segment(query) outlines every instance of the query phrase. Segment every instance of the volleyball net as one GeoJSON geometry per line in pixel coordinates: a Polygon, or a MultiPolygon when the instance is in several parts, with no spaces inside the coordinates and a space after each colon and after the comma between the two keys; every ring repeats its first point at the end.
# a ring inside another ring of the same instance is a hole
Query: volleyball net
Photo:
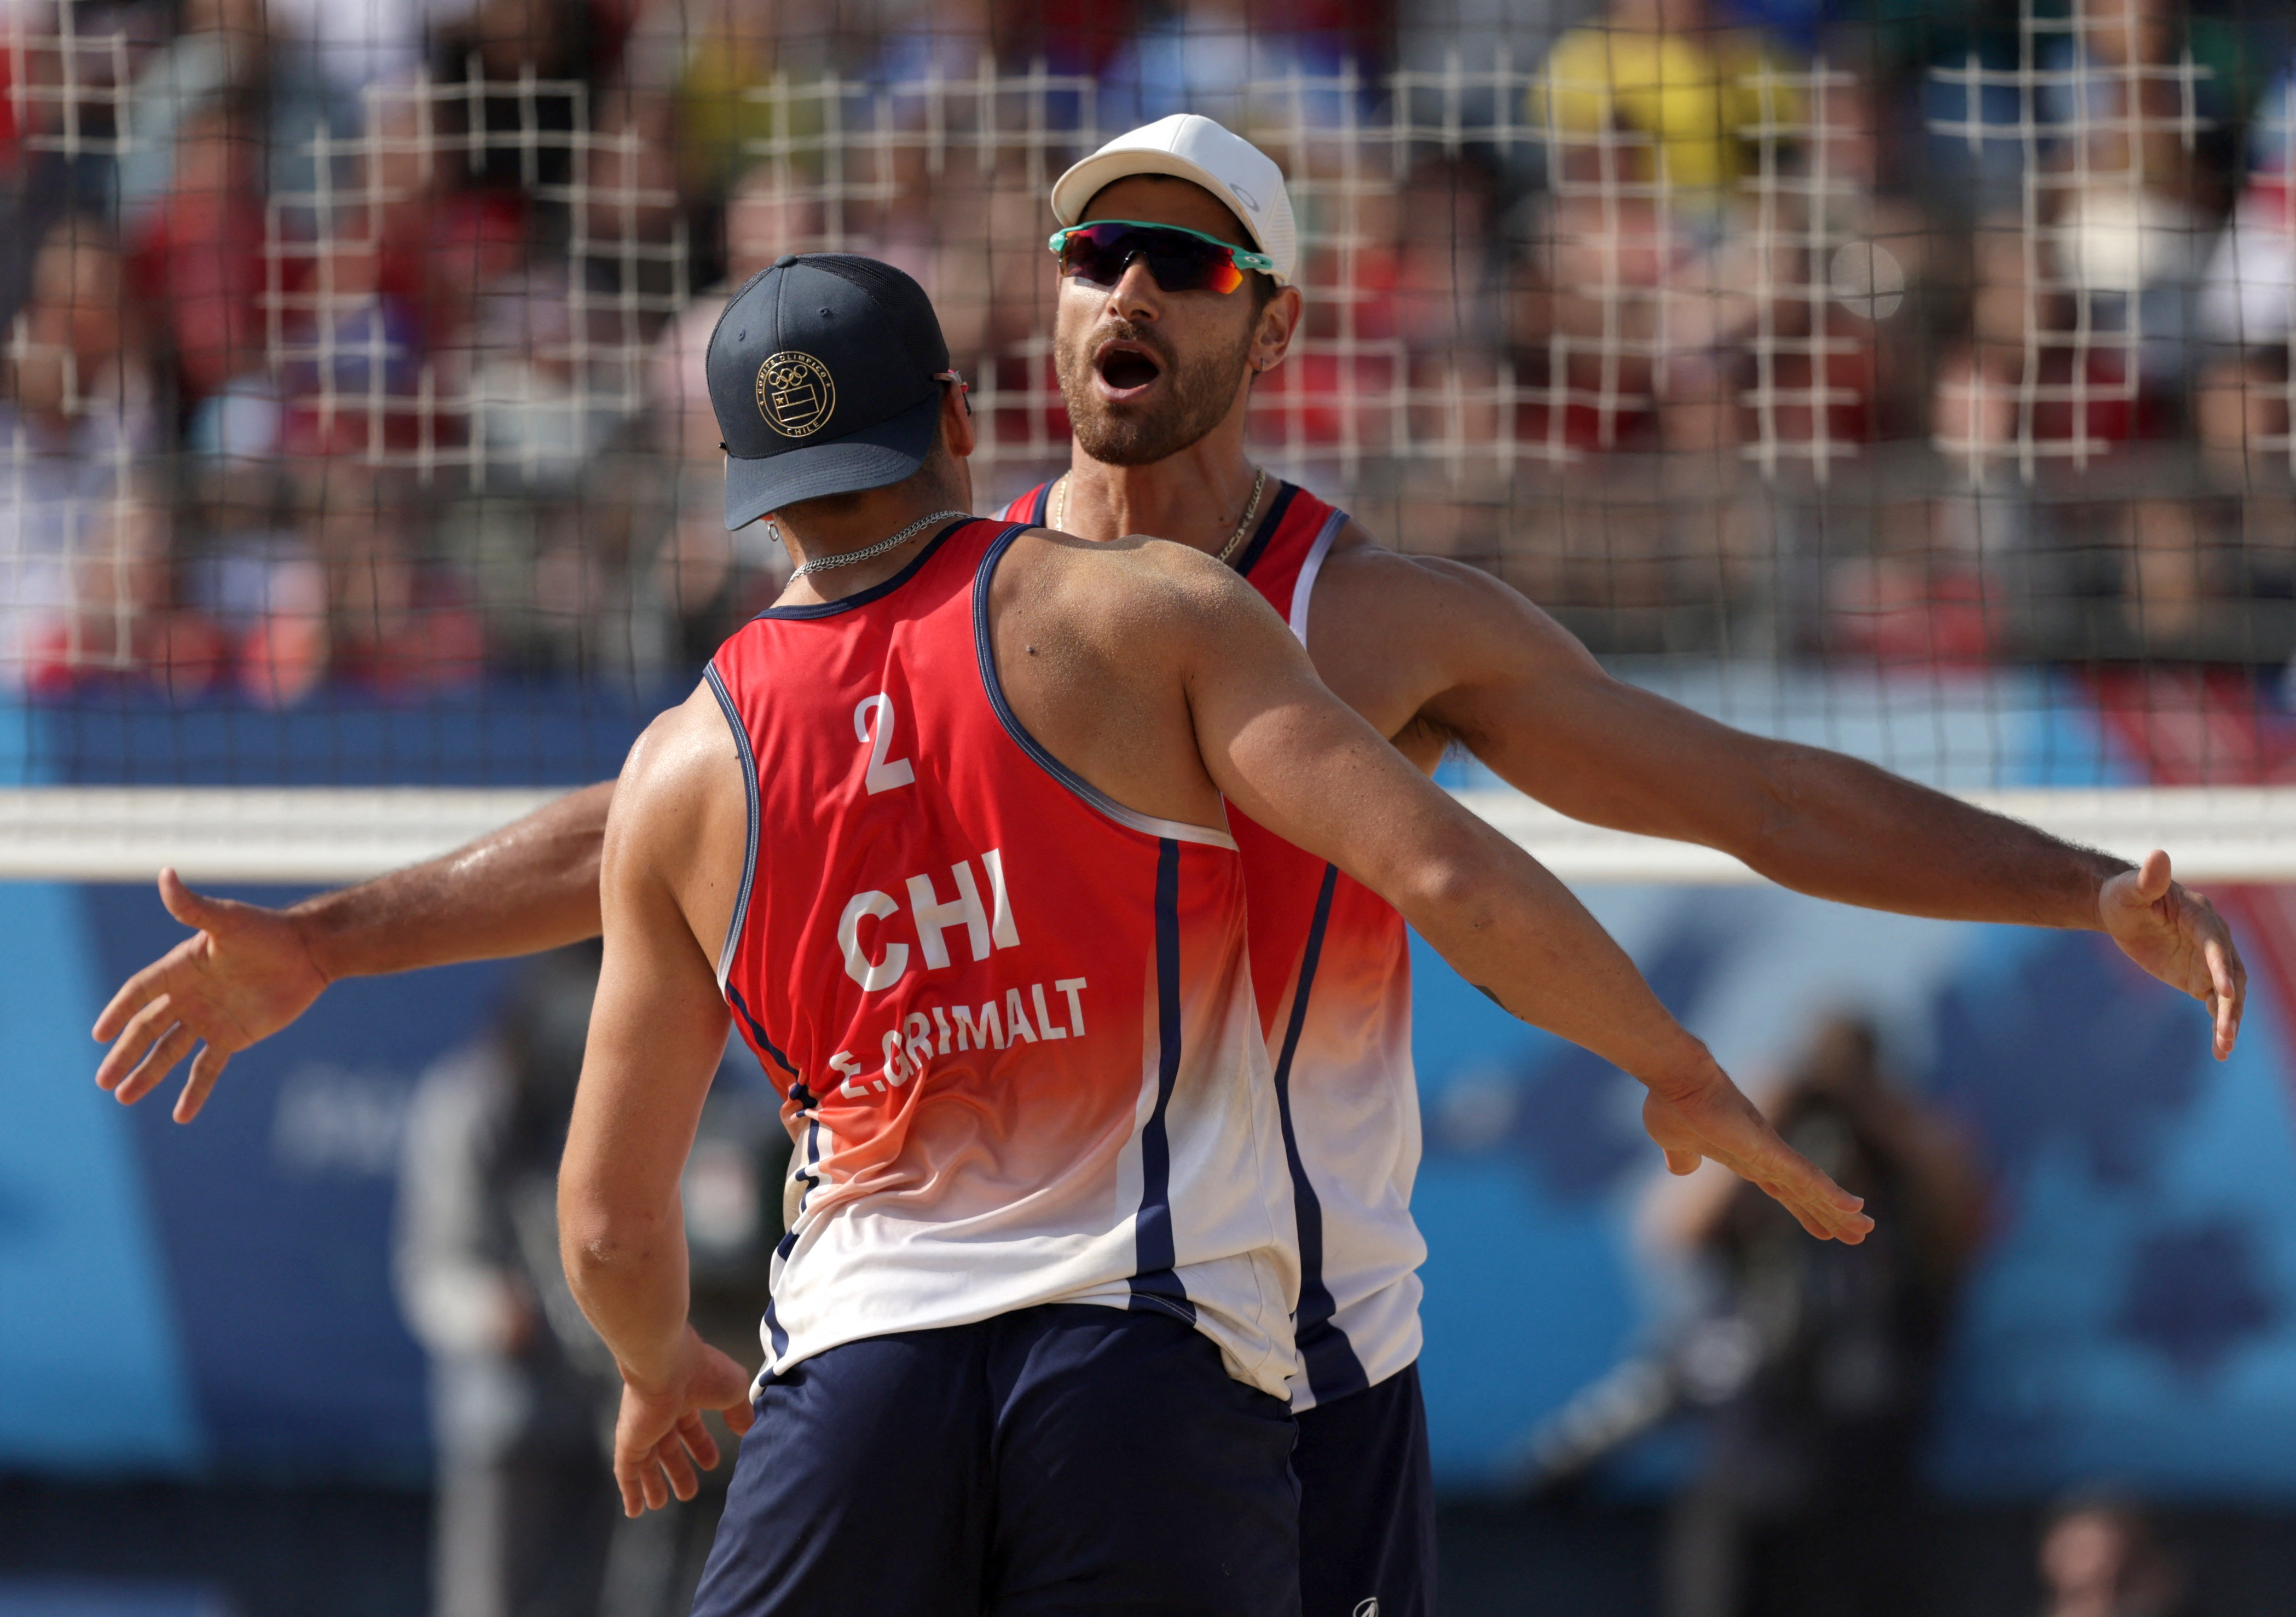
{"type": "MultiPolygon", "coordinates": [[[[784,251],[861,250],[900,265],[931,293],[981,426],[974,482],[984,512],[1065,466],[1069,442],[1052,355],[1051,179],[1112,134],[1173,111],[1202,111],[1257,141],[1285,168],[1301,229],[1302,335],[1251,400],[1252,455],[1349,508],[1389,545],[1487,567],[1544,606],[1619,673],[1742,726],[1835,746],[2119,851],[2161,842],[2216,880],[2296,877],[2296,462],[2288,340],[2296,308],[2296,41],[2278,7],[2226,3],[1612,0],[1607,4],[1221,0],[1063,9],[1053,0],[819,6],[756,0],[201,0],[20,4],[0,24],[1,313],[10,323],[0,424],[0,874],[127,878],[169,861],[235,880],[338,880],[433,851],[556,788],[612,773],[631,735],[787,574],[761,527],[727,535],[701,355],[727,290],[784,251]]],[[[1461,761],[1445,777],[1569,875],[1718,880],[1744,873],[1712,854],[1579,832],[1461,761]]]]}

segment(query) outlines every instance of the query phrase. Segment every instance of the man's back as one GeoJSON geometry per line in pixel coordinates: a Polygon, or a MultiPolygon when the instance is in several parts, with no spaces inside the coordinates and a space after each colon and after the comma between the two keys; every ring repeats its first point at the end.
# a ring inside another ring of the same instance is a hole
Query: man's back
{"type": "MultiPolygon", "coordinates": [[[[993,618],[1025,619],[1066,562],[1039,537],[1003,593],[990,584],[1021,529],[958,521],[891,579],[837,601],[770,609],[730,638],[709,677],[740,749],[750,803],[748,851],[718,972],[742,1030],[783,1083],[795,1156],[784,1243],[764,1326],[773,1371],[861,1334],[952,1326],[1054,1301],[1159,1309],[1194,1324],[1221,1347],[1238,1377],[1280,1396],[1289,1375],[1296,1256],[1278,1127],[1245,965],[1242,871],[1225,826],[1155,818],[1119,804],[1049,752],[1006,702],[993,618]]],[[[1088,680],[1062,678],[1023,699],[1051,728],[1073,733],[1111,705],[1088,680]]],[[[1160,752],[1155,686],[1144,669],[1124,709],[1141,753],[1160,752]]],[[[1107,557],[1095,571],[1132,571],[1128,558],[1107,557]]],[[[1048,656],[1022,638],[1018,661],[1048,656]]],[[[1090,655],[1090,623],[1070,654],[1090,655]]]]}

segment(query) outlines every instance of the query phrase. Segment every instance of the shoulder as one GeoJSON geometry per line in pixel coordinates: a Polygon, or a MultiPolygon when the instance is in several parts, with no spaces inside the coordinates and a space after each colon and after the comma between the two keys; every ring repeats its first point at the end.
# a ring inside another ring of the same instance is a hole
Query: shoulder
{"type": "Polygon", "coordinates": [[[745,837],[747,811],[740,745],[714,693],[704,683],[683,702],[654,718],[632,746],[613,792],[607,829],[608,855],[637,856],[671,875],[717,833],[735,826],[745,837]]]}
{"type": "Polygon", "coordinates": [[[1316,612],[1325,612],[1335,596],[1358,610],[1411,616],[1434,612],[1479,618],[1489,613],[1512,618],[1528,612],[1544,616],[1528,599],[1487,570],[1447,557],[1402,554],[1382,545],[1352,518],[1335,540],[1317,579],[1316,612]]]}
{"type": "Polygon", "coordinates": [[[1469,677],[1497,657],[1513,665],[1546,660],[1577,669],[1593,661],[1578,641],[1527,597],[1487,570],[1451,558],[1401,554],[1379,544],[1353,521],[1336,540],[1317,579],[1311,617],[1311,643],[1321,666],[1328,652],[1350,660],[1368,656],[1388,661],[1415,661],[1455,677],[1469,677]]]}
{"type": "Polygon", "coordinates": [[[1191,546],[1144,535],[1132,535],[1102,544],[1049,529],[1037,529],[1021,538],[1007,562],[1020,562],[1016,573],[1022,582],[1055,593],[1081,622],[1132,623],[1142,614],[1224,617],[1234,612],[1269,611],[1256,591],[1227,565],[1191,546]]]}

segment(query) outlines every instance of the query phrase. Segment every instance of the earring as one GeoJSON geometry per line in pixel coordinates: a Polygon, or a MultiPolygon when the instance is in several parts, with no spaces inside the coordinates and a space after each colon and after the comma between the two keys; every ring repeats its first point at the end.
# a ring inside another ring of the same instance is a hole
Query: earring
{"type": "Polygon", "coordinates": [[[767,533],[770,543],[786,547],[786,542],[776,522],[772,517],[767,517],[766,523],[767,533]]]}

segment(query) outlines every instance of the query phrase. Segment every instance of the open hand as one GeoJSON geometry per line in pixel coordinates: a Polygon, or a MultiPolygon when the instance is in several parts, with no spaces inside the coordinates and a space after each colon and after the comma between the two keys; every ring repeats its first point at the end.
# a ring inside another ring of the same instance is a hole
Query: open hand
{"type": "Polygon", "coordinates": [[[134,1104],[158,1086],[195,1046],[200,1046],[172,1115],[178,1124],[195,1118],[232,1055],[294,1022],[328,985],[300,928],[287,912],[207,897],[190,890],[170,867],[160,874],[159,893],[170,915],[197,932],[129,979],[103,1010],[92,1030],[95,1039],[115,1041],[97,1069],[96,1082],[124,1104],[134,1104]]]}
{"type": "Polygon", "coordinates": [[[2169,856],[2156,849],[2139,867],[2109,878],[2099,891],[2098,907],[2103,926],[2129,957],[2155,978],[2205,1004],[2213,1022],[2213,1053],[2218,1061],[2227,1057],[2234,1047],[2245,999],[2247,973],[2228,927],[2210,901],[2171,880],[2169,856]]]}
{"type": "Polygon", "coordinates": [[[678,1500],[692,1500],[699,1488],[696,1468],[713,1469],[720,1459],[720,1450],[701,1418],[703,1409],[718,1409],[734,1434],[746,1433],[754,1421],[748,1375],[735,1360],[704,1342],[688,1325],[668,1383],[658,1390],[644,1390],[626,1378],[615,1435],[613,1469],[627,1517],[666,1507],[673,1493],[678,1500]]]}
{"type": "Polygon", "coordinates": [[[1792,1214],[1811,1235],[1857,1244],[1874,1227],[1860,1199],[1844,1191],[1813,1163],[1784,1143],[1759,1112],[1718,1066],[1712,1066],[1680,1083],[1652,1084],[1643,1109],[1645,1129],[1664,1152],[1669,1171],[1681,1176],[1695,1171],[1702,1159],[1711,1158],[1764,1191],[1792,1214]]]}

